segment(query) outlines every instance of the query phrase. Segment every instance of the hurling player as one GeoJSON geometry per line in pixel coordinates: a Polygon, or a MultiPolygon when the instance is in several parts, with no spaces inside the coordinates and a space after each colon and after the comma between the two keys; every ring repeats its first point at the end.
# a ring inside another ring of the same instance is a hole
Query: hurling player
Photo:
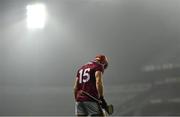
{"type": "Polygon", "coordinates": [[[74,97],[76,102],[75,107],[75,114],[78,116],[103,116],[103,113],[101,108],[106,108],[107,106],[107,104],[104,98],[103,89],[103,81],[102,76],[104,72],[108,65],[107,57],[104,55],[97,55],[94,60],[91,61],[85,64],[78,69],[75,81],[74,88],[74,97]],[[96,101],[99,100],[101,101],[96,101]]]}

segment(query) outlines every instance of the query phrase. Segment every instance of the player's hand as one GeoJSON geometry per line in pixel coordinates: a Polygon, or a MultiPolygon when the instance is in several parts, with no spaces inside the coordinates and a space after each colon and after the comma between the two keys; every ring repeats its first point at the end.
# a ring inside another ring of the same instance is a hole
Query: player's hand
{"type": "Polygon", "coordinates": [[[107,109],[108,106],[106,101],[105,101],[104,97],[101,96],[99,99],[101,100],[101,103],[100,104],[103,109],[107,109]]]}

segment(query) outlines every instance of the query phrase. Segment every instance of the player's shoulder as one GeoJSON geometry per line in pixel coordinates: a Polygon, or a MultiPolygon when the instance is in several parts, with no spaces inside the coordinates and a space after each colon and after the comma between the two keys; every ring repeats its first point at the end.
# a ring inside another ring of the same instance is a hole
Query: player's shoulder
{"type": "Polygon", "coordinates": [[[94,61],[90,61],[84,64],[80,67],[79,66],[79,70],[82,69],[88,68],[95,69],[103,69],[101,64],[98,63],[94,61]]]}
{"type": "Polygon", "coordinates": [[[94,63],[90,61],[86,63],[81,67],[84,68],[91,67],[95,64],[94,63]]]}
{"type": "Polygon", "coordinates": [[[93,61],[94,66],[95,70],[95,71],[99,71],[103,72],[104,70],[102,64],[99,63],[95,61],[93,61]]]}
{"type": "Polygon", "coordinates": [[[86,68],[92,65],[92,62],[88,62],[84,64],[79,67],[79,70],[85,68],[86,68]]]}
{"type": "Polygon", "coordinates": [[[93,61],[90,61],[82,65],[79,69],[84,69],[89,68],[93,69],[99,67],[99,63],[98,65],[97,63],[93,61]]]}

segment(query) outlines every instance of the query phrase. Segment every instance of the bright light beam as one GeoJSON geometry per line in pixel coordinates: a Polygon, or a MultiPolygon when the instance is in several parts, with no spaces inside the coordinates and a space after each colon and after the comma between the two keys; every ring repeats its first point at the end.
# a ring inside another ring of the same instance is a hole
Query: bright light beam
{"type": "Polygon", "coordinates": [[[46,19],[46,12],[45,5],[41,4],[35,4],[31,5],[27,5],[26,10],[27,8],[27,27],[30,29],[40,29],[44,28],[46,19]]]}

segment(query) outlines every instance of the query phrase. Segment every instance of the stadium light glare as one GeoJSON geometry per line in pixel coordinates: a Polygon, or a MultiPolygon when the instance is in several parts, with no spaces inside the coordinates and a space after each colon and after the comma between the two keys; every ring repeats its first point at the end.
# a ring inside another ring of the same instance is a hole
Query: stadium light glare
{"type": "Polygon", "coordinates": [[[44,28],[46,19],[46,12],[45,5],[43,4],[35,4],[31,5],[27,5],[26,10],[27,8],[27,27],[30,29],[40,29],[44,28]]]}

